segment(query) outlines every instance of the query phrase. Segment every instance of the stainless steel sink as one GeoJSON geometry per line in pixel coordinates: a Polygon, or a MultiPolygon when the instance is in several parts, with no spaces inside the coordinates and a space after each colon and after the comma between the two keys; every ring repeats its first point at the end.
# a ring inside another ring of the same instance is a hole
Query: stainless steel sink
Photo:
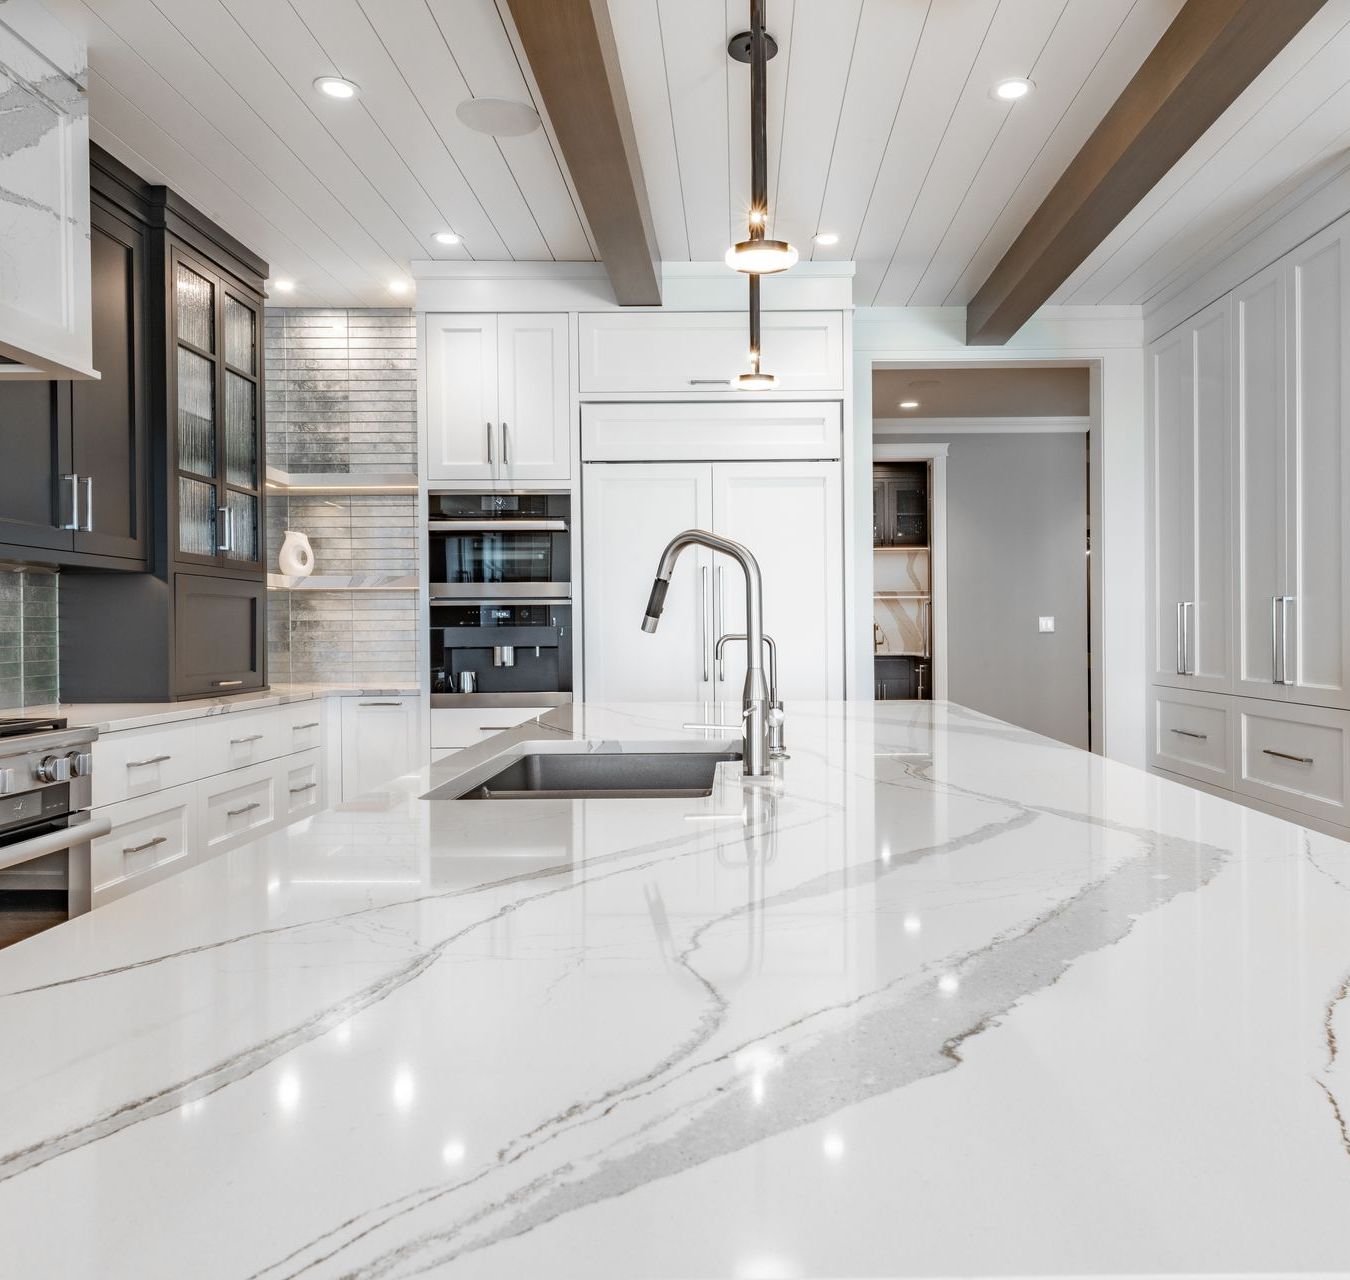
{"type": "Polygon", "coordinates": [[[711,795],[717,765],[741,760],[740,751],[717,752],[587,753],[546,753],[524,755],[483,782],[452,798],[471,800],[512,799],[667,798],[702,798],[711,795]]]}

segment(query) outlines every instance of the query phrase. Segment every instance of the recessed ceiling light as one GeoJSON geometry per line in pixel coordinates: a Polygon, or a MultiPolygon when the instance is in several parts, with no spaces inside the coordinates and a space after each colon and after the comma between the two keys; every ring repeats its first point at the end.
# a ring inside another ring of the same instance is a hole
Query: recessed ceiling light
{"type": "Polygon", "coordinates": [[[441,231],[434,234],[433,239],[440,244],[448,246],[458,245],[460,242],[460,237],[452,231],[441,231]]]}
{"type": "Polygon", "coordinates": [[[276,290],[283,293],[289,293],[293,291],[295,287],[295,282],[287,278],[278,278],[272,282],[272,287],[276,290]]]}
{"type": "Polygon", "coordinates": [[[410,287],[407,280],[400,278],[394,278],[389,281],[388,287],[390,292],[396,294],[401,295],[407,293],[410,287]]]}
{"type": "Polygon", "coordinates": [[[540,127],[541,121],[536,109],[530,104],[508,99],[483,97],[467,99],[456,106],[456,116],[467,128],[496,137],[514,137],[529,134],[540,127]]]}
{"type": "Polygon", "coordinates": [[[899,402],[898,407],[903,410],[913,410],[920,407],[919,402],[914,400],[906,400],[899,402]]]}
{"type": "Polygon", "coordinates": [[[815,244],[822,246],[833,246],[839,243],[839,234],[830,232],[818,232],[814,237],[815,244]]]}
{"type": "Polygon", "coordinates": [[[346,100],[355,98],[360,92],[358,85],[351,81],[335,76],[323,76],[318,78],[313,82],[316,89],[327,96],[337,99],[346,100]]]}
{"type": "Polygon", "coordinates": [[[1035,86],[1029,79],[1014,77],[998,82],[992,91],[993,96],[1004,101],[1016,101],[1028,95],[1035,86]]]}

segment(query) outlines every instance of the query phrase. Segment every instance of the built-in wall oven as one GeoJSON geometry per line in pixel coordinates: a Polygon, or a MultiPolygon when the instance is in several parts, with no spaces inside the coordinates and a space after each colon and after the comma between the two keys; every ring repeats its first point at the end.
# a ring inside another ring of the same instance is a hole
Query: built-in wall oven
{"type": "Polygon", "coordinates": [[[515,704],[545,705],[570,701],[572,689],[572,636],[570,494],[429,494],[429,551],[430,677],[432,706],[515,704]]]}

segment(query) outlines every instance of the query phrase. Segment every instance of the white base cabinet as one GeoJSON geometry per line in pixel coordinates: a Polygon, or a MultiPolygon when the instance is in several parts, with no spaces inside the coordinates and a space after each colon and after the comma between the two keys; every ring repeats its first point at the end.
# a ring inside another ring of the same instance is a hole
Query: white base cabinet
{"type": "Polygon", "coordinates": [[[419,720],[420,697],[341,698],[341,718],[342,800],[351,801],[378,788],[392,779],[420,766],[419,720]]]}

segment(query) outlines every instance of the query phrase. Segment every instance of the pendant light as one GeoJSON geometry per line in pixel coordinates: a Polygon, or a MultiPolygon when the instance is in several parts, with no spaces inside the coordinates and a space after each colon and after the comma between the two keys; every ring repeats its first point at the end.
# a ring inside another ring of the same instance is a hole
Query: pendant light
{"type": "Polygon", "coordinates": [[[788,242],[768,238],[767,157],[767,61],[777,53],[777,45],[765,29],[765,0],[750,0],[750,30],[733,37],[727,49],[731,58],[750,65],[751,105],[751,194],[747,239],[733,245],[724,256],[727,265],[748,275],[751,372],[740,374],[735,384],[742,390],[770,390],[776,386],[776,376],[761,370],[760,323],[760,276],[787,270],[798,262],[798,251],[788,242]]]}

